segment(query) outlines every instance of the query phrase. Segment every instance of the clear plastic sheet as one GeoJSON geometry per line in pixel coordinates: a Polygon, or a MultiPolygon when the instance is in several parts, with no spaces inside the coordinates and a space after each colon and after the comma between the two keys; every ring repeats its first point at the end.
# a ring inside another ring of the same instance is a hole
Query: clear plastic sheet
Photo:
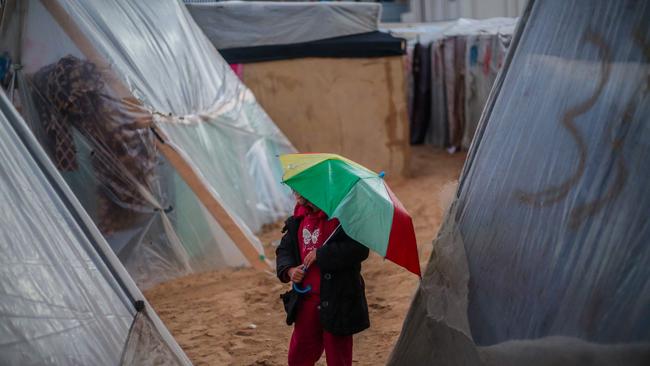
{"type": "Polygon", "coordinates": [[[454,26],[460,19],[454,21],[427,23],[398,23],[380,24],[380,30],[390,33],[398,37],[406,39],[408,46],[412,47],[414,44],[419,43],[426,44],[431,43],[444,37],[444,32],[454,26]]]}
{"type": "Polygon", "coordinates": [[[84,224],[63,199],[66,187],[58,186],[47,172],[53,168],[36,141],[4,95],[0,95],[0,173],[0,200],[3,204],[0,221],[0,365],[103,365],[130,364],[120,362],[122,354],[146,354],[159,365],[178,365],[189,363],[176,344],[168,344],[169,333],[161,334],[160,322],[153,312],[154,321],[149,315],[146,302],[140,316],[139,327],[131,327],[137,311],[132,304],[134,298],[143,299],[137,290],[132,291],[130,279],[118,277],[127,273],[121,268],[112,267],[112,262],[99,247],[108,249],[106,243],[96,243],[84,224]]]}
{"type": "Polygon", "coordinates": [[[256,102],[254,96],[238,79],[196,25],[182,3],[174,1],[122,1],[110,2],[64,1],[41,2],[33,0],[25,3],[20,61],[23,67],[18,78],[23,111],[55,163],[138,284],[142,288],[189,273],[250,263],[205,207],[204,202],[159,149],[161,139],[183,157],[191,170],[238,225],[258,254],[263,255],[261,244],[254,234],[263,225],[286,215],[291,207],[289,191],[279,185],[281,173],[275,155],[295,150],[256,102]]]}
{"type": "Polygon", "coordinates": [[[187,1],[186,6],[194,19],[217,49],[300,43],[335,37],[377,31],[382,5],[373,3],[357,3],[343,2],[335,3],[235,1],[229,1],[209,3],[194,3],[187,1]]]}
{"type": "Polygon", "coordinates": [[[0,173],[0,201],[4,204],[0,215],[0,363],[4,365],[35,364],[117,364],[134,312],[124,295],[115,291],[118,285],[107,273],[99,257],[88,252],[90,244],[38,167],[22,144],[4,115],[1,115],[0,173]]]}
{"type": "MultiPolygon", "coordinates": [[[[258,231],[263,224],[275,221],[285,216],[287,208],[291,203],[283,187],[272,177],[281,176],[280,167],[277,163],[277,156],[290,150],[290,146],[282,134],[256,102],[252,93],[246,88],[232,98],[239,98],[238,103],[230,105],[225,98],[221,110],[200,116],[195,119],[187,118],[180,123],[169,122],[166,117],[157,117],[161,122],[157,124],[169,138],[171,143],[186,154],[200,170],[202,177],[214,188],[213,193],[242,220],[253,231],[258,231]],[[247,176],[254,178],[246,180],[240,179],[247,176]],[[213,159],[216,155],[221,159],[213,159]]],[[[234,74],[229,72],[230,83],[239,83],[234,74]]]]}
{"type": "Polygon", "coordinates": [[[456,20],[430,23],[382,24],[379,28],[401,38],[405,38],[410,46],[416,43],[421,43],[426,44],[449,37],[460,36],[500,34],[505,35],[512,34],[519,18],[511,18],[495,17],[497,18],[477,19],[460,18],[456,20]]]}
{"type": "Polygon", "coordinates": [[[444,36],[459,36],[466,35],[489,34],[512,34],[516,25],[518,18],[496,17],[495,18],[481,19],[475,19],[461,18],[457,20],[448,28],[444,29],[444,36]]]}
{"type": "Polygon", "coordinates": [[[474,339],[480,344],[493,344],[509,339],[532,338],[561,334],[606,343],[650,340],[650,247],[646,245],[650,232],[647,220],[650,209],[650,196],[645,192],[650,183],[646,160],[650,153],[650,128],[646,122],[650,112],[649,76],[650,3],[636,1],[608,2],[577,1],[570,7],[557,3],[536,2],[527,26],[480,140],[459,197],[461,208],[458,219],[468,255],[471,275],[469,313],[474,339]]]}
{"type": "Polygon", "coordinates": [[[650,231],[647,221],[650,210],[648,157],[650,153],[650,130],[647,121],[650,111],[650,4],[646,1],[583,1],[565,2],[532,1],[504,69],[490,97],[461,178],[458,197],[443,226],[422,283],[415,298],[389,364],[421,364],[443,362],[447,364],[518,365],[572,364],[577,365],[644,365],[650,356],[650,248],[647,244],[650,231]],[[439,264],[449,261],[468,268],[469,279],[458,282],[455,270],[439,264]],[[457,322],[454,309],[440,304],[454,304],[466,309],[466,320],[457,322]],[[465,250],[466,263],[453,254],[459,250],[465,250]],[[458,354],[473,355],[471,359],[458,359],[458,354]],[[450,232],[458,232],[453,238],[445,235],[450,232]]]}
{"type": "Polygon", "coordinates": [[[175,364],[169,360],[175,360],[175,356],[165,344],[161,336],[156,329],[146,312],[138,312],[135,316],[129,332],[129,337],[126,342],[121,357],[120,366],[148,366],[171,365],[175,364]]]}

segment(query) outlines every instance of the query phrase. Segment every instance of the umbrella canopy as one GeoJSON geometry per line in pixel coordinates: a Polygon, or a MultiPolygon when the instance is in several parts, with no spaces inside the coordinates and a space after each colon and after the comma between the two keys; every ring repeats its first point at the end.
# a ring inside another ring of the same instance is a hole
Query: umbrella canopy
{"type": "Polygon", "coordinates": [[[395,263],[420,276],[421,275],[414,229],[410,215],[383,180],[383,174],[378,174],[357,163],[336,154],[288,154],[279,156],[284,171],[283,182],[326,213],[329,217],[338,219],[343,229],[350,237],[395,263]]]}

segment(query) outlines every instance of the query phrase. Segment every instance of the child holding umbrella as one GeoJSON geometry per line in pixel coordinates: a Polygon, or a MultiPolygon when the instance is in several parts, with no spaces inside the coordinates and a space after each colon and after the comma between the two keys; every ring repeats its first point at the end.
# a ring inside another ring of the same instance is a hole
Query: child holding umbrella
{"type": "Polygon", "coordinates": [[[370,327],[364,282],[360,273],[362,261],[368,257],[369,249],[350,238],[341,228],[337,219],[329,219],[324,212],[301,196],[294,192],[297,202],[293,215],[287,219],[283,230],[284,235],[276,252],[277,276],[283,282],[292,282],[310,291],[300,295],[294,292],[292,296],[298,297],[295,306],[295,319],[287,319],[288,323],[294,321],[294,328],[289,347],[288,358],[288,365],[314,365],[325,350],[327,366],[352,365],[352,335],[370,327]]]}
{"type": "Polygon", "coordinates": [[[363,279],[360,274],[361,262],[368,257],[369,249],[419,276],[421,272],[414,229],[410,215],[385,182],[383,172],[378,174],[353,161],[336,154],[296,153],[279,156],[283,172],[282,182],[296,192],[297,204],[293,215],[286,221],[285,234],[276,252],[277,274],[282,282],[293,282],[295,290],[283,295],[288,325],[296,321],[289,349],[289,365],[313,365],[325,350],[328,365],[350,365],[352,361],[352,335],[369,327],[368,312],[363,279]],[[298,297],[297,284],[311,290],[298,297]]]}

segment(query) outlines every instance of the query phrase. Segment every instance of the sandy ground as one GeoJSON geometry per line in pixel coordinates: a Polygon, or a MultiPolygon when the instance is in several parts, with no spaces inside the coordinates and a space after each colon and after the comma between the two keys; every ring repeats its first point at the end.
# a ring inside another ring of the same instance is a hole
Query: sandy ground
{"type": "MultiPolygon", "coordinates": [[[[237,269],[211,272],[190,276],[166,283],[149,290],[145,294],[180,345],[196,365],[286,365],[287,347],[292,328],[283,323],[285,316],[279,296],[288,286],[279,282],[272,273],[264,273],[249,269],[237,269]]],[[[367,296],[370,309],[371,328],[354,337],[354,365],[377,365],[384,364],[398,336],[418,280],[415,276],[374,254],[369,258],[363,265],[363,274],[367,288],[367,296]]],[[[452,155],[426,147],[413,148],[411,167],[413,175],[410,179],[388,180],[391,187],[413,217],[422,267],[427,263],[431,250],[431,242],[438,230],[444,211],[452,201],[465,154],[452,155]]],[[[272,243],[280,238],[280,222],[266,227],[260,237],[269,253],[273,251],[272,243]]],[[[324,356],[319,364],[325,365],[324,356]]]]}

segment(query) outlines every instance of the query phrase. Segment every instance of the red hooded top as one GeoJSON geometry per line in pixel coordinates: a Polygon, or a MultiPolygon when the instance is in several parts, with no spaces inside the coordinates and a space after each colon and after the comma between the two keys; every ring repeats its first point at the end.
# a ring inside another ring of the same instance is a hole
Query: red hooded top
{"type": "MultiPolygon", "coordinates": [[[[321,247],[336,229],[339,225],[339,221],[335,218],[330,220],[326,214],[322,211],[314,212],[310,207],[297,204],[294,210],[294,216],[302,219],[298,231],[298,239],[300,254],[303,261],[308,253],[321,247]]],[[[314,262],[307,270],[305,277],[302,282],[302,288],[309,286],[313,287],[309,294],[318,295],[320,292],[320,269],[317,262],[314,262]]]]}

